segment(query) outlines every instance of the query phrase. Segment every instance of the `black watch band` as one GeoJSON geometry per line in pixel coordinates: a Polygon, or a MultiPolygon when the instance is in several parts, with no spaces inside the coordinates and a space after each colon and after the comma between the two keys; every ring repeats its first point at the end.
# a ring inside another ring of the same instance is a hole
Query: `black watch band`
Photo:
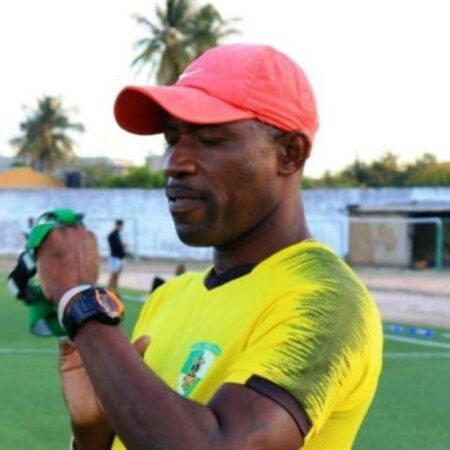
{"type": "Polygon", "coordinates": [[[116,325],[122,320],[124,308],[122,303],[116,294],[99,287],[93,287],[82,292],[79,297],[69,304],[65,310],[62,318],[62,322],[69,337],[72,339],[83,324],[90,320],[95,320],[110,325],[116,325]]]}

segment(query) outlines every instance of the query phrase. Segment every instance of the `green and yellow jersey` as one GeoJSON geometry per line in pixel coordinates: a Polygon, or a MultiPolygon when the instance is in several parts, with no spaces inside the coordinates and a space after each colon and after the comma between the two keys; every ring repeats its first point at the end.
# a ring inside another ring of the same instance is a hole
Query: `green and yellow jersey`
{"type": "MultiPolygon", "coordinates": [[[[160,378],[181,395],[206,405],[223,383],[237,383],[253,387],[252,380],[262,381],[279,388],[280,398],[273,398],[296,415],[292,403],[298,404],[309,417],[303,449],[342,450],[350,448],[374,395],[381,369],[382,349],[382,331],[379,313],[371,296],[350,268],[327,247],[314,241],[305,241],[282,250],[253,267],[250,272],[211,288],[205,282],[210,272],[184,274],[158,288],[144,306],[134,331],[133,340],[144,334],[152,336],[152,343],[145,355],[145,362],[160,378]]],[[[117,439],[112,449],[124,448],[117,439]]],[[[305,424],[297,422],[301,430],[305,433],[305,424]]]]}

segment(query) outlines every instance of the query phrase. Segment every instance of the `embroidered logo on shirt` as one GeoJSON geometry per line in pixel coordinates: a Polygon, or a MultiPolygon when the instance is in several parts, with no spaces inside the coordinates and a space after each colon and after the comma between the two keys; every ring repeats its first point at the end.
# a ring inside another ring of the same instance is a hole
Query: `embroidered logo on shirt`
{"type": "Polygon", "coordinates": [[[179,393],[185,397],[188,397],[194,389],[201,381],[205,376],[217,356],[218,356],[222,353],[221,349],[215,344],[201,342],[193,344],[189,355],[182,367],[178,380],[178,384],[177,388],[179,393]]]}

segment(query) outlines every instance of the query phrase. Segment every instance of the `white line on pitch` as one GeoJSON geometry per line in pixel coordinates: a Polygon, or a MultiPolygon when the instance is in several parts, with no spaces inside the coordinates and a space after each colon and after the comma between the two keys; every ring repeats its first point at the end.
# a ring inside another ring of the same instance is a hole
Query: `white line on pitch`
{"type": "Polygon", "coordinates": [[[441,336],[445,338],[450,339],[450,333],[442,333],[441,336]]]}
{"type": "Polygon", "coordinates": [[[121,297],[122,299],[127,301],[143,303],[148,298],[148,294],[146,295],[136,296],[124,294],[122,294],[121,297]]]}
{"type": "Polygon", "coordinates": [[[448,352],[435,352],[431,353],[421,352],[388,352],[384,354],[384,357],[391,358],[419,358],[417,359],[426,358],[450,358],[450,353],[448,352]]]}
{"type": "Polygon", "coordinates": [[[385,339],[402,342],[421,345],[426,346],[438,348],[441,348],[450,349],[450,344],[448,343],[444,343],[432,341],[427,341],[413,338],[398,336],[388,334],[384,334],[385,339]]]}
{"type": "Polygon", "coordinates": [[[57,350],[56,349],[46,348],[1,348],[0,346],[0,354],[56,354],[57,350]]]}

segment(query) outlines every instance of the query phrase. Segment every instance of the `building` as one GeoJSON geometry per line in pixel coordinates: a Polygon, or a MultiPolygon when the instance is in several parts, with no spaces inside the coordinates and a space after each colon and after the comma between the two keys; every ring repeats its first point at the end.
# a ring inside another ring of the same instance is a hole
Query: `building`
{"type": "Polygon", "coordinates": [[[84,157],[82,158],[77,158],[70,164],[66,165],[59,173],[61,177],[65,178],[65,182],[66,186],[71,188],[94,187],[98,185],[99,181],[106,175],[125,176],[135,167],[134,163],[128,160],[107,158],[108,157],[84,157]]]}
{"type": "Polygon", "coordinates": [[[18,167],[0,173],[0,189],[36,189],[59,188],[64,187],[64,183],[56,178],[50,176],[36,171],[29,167],[18,167]]]}
{"type": "Polygon", "coordinates": [[[162,170],[162,162],[163,156],[161,155],[150,155],[145,158],[145,164],[150,171],[152,172],[156,172],[162,170]]]}
{"type": "Polygon", "coordinates": [[[444,265],[450,265],[450,201],[415,201],[408,203],[398,203],[379,205],[349,206],[349,248],[348,261],[353,264],[365,264],[375,266],[413,267],[417,268],[436,267],[440,268],[444,265]]]}
{"type": "Polygon", "coordinates": [[[117,159],[105,157],[85,157],[81,158],[77,158],[77,162],[76,166],[93,167],[97,166],[101,166],[108,167],[114,174],[119,175],[126,175],[131,169],[135,167],[135,164],[131,161],[123,159],[117,159]]]}
{"type": "Polygon", "coordinates": [[[0,156],[0,173],[8,170],[11,169],[12,166],[15,159],[15,158],[12,157],[0,156]]]}

